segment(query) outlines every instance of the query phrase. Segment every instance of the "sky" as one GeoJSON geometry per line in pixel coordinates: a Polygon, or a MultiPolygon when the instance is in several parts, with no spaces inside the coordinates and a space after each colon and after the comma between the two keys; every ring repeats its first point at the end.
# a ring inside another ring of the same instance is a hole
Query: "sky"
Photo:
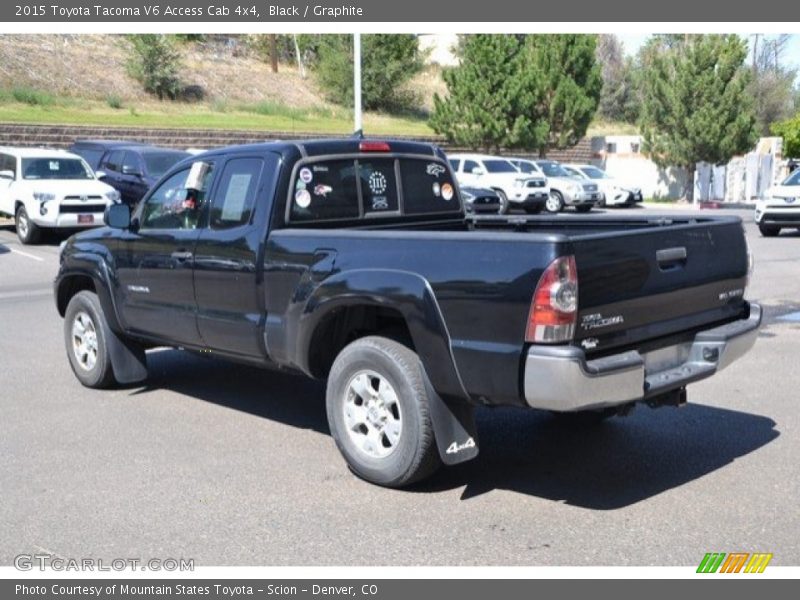
{"type": "MultiPolygon", "coordinates": [[[[800,35],[791,35],[791,38],[786,48],[784,55],[784,60],[787,66],[794,68],[800,71],[800,35]]],[[[625,51],[627,55],[635,55],[650,36],[649,34],[618,34],[618,38],[623,42],[625,51]]],[[[743,37],[747,37],[749,41],[753,41],[751,35],[743,35],[743,37]]],[[[766,36],[770,38],[775,36],[766,36]]]]}

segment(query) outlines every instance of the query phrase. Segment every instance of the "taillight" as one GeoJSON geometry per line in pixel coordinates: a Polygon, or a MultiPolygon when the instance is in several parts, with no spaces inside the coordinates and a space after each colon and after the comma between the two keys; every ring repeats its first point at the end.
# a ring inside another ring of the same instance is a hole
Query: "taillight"
{"type": "Polygon", "coordinates": [[[576,264],[573,255],[556,258],[546,269],[540,278],[533,296],[526,332],[526,341],[534,343],[557,343],[570,341],[574,334],[577,319],[578,301],[578,282],[576,264]]]}
{"type": "Polygon", "coordinates": [[[379,141],[361,141],[359,144],[359,151],[364,152],[390,152],[391,149],[388,143],[379,141]]]}

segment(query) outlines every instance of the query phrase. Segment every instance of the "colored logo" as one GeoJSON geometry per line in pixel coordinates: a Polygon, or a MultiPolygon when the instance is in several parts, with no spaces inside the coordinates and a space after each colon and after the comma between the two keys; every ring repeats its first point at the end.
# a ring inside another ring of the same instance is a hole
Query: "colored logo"
{"type": "Polygon", "coordinates": [[[773,556],[773,553],[707,553],[702,560],[697,569],[696,573],[763,573],[773,556]]]}

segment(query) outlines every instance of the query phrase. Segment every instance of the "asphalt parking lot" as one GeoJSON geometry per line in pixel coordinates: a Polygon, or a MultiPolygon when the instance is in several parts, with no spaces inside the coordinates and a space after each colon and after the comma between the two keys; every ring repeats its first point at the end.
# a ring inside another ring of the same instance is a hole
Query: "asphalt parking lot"
{"type": "Polygon", "coordinates": [[[442,471],[430,481],[405,492],[369,486],[349,473],[328,434],[321,384],[164,349],[149,354],[150,379],[145,386],[101,392],[84,389],[70,372],[63,346],[62,322],[53,305],[51,283],[57,268],[58,239],[38,246],[20,246],[11,226],[0,227],[0,423],[0,565],[10,565],[17,554],[48,553],[67,558],[193,558],[198,565],[697,565],[706,552],[772,552],[774,565],[800,565],[800,412],[798,408],[798,358],[800,314],[800,234],[791,231],[772,239],[759,237],[750,211],[732,211],[744,218],[757,265],[747,295],[766,306],[765,322],[754,350],[729,370],[691,387],[687,407],[638,410],[595,427],[568,426],[544,413],[507,409],[479,412],[480,456],[476,461],[442,471]]]}

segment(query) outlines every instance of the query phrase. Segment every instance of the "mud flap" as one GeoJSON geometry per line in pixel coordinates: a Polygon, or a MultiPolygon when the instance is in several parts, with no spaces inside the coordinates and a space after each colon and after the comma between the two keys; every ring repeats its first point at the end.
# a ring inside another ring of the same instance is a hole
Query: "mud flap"
{"type": "Polygon", "coordinates": [[[118,336],[104,323],[104,335],[111,360],[114,377],[119,384],[126,384],[140,382],[148,377],[145,351],[137,345],[118,336]]]}
{"type": "Polygon", "coordinates": [[[426,388],[429,401],[430,414],[439,453],[444,464],[452,465],[468,461],[476,457],[479,451],[477,439],[477,429],[474,417],[474,407],[464,401],[447,401],[441,398],[435,391],[426,374],[424,374],[426,388]]]}

